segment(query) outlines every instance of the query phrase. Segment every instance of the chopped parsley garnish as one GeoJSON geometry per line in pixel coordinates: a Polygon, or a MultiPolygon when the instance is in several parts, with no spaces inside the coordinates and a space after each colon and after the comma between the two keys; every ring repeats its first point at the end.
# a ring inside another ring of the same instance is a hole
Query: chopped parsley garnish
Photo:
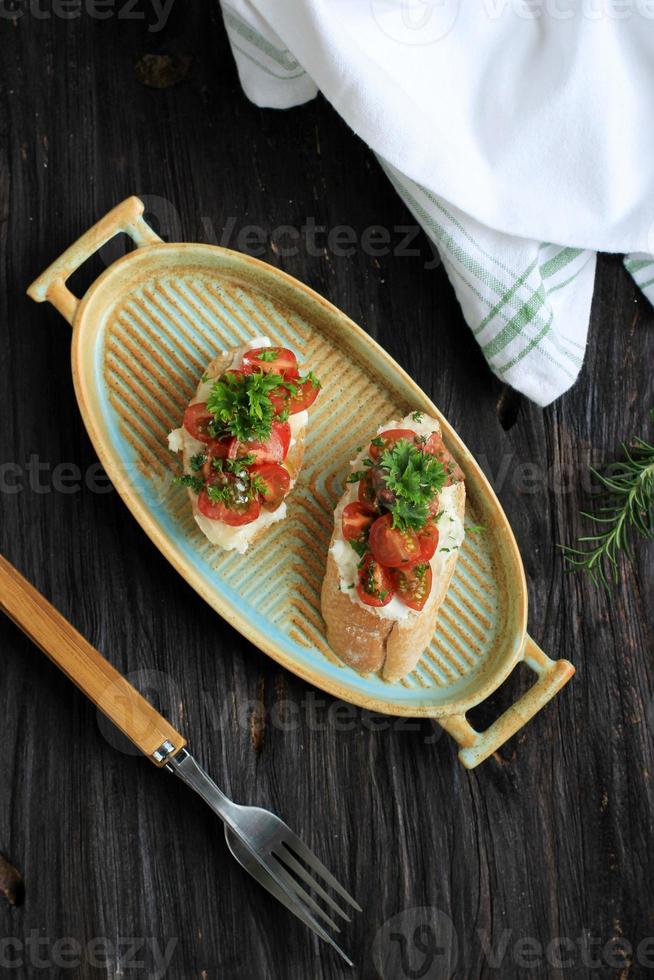
{"type": "Polygon", "coordinates": [[[359,556],[362,558],[368,549],[367,541],[363,540],[355,539],[350,539],[349,542],[351,546],[359,556]]]}
{"type": "Polygon", "coordinates": [[[321,388],[321,383],[313,371],[309,371],[303,378],[300,378],[300,384],[303,384],[307,382],[311,383],[313,387],[317,388],[321,388]]]}
{"type": "Polygon", "coordinates": [[[418,424],[422,422],[423,418],[423,413],[419,411],[414,411],[411,415],[411,419],[418,424]]]}
{"type": "Polygon", "coordinates": [[[377,447],[382,447],[386,444],[385,443],[384,439],[380,436],[376,436],[371,440],[371,444],[377,447]]]}
{"type": "Polygon", "coordinates": [[[471,524],[467,525],[465,529],[467,533],[475,534],[479,534],[484,533],[485,529],[484,525],[478,524],[471,524]]]}
{"type": "Polygon", "coordinates": [[[269,490],[268,484],[266,482],[259,474],[250,475],[250,484],[251,490],[255,493],[259,493],[265,496],[268,494],[269,490]]]}
{"type": "Polygon", "coordinates": [[[422,452],[414,445],[407,440],[399,440],[393,447],[385,451],[381,457],[381,465],[386,486],[394,494],[394,499],[389,508],[392,518],[392,526],[401,530],[418,529],[424,526],[429,516],[429,507],[435,494],[442,489],[446,476],[444,467],[434,456],[422,452]]]}
{"type": "Polygon", "coordinates": [[[174,482],[190,489],[194,492],[198,494],[201,492],[204,487],[204,481],[198,477],[188,474],[185,474],[174,477],[174,482]]]}
{"type": "Polygon", "coordinates": [[[207,495],[212,503],[231,503],[233,496],[233,488],[228,484],[221,485],[219,484],[211,484],[206,487],[207,495]]]}
{"type": "Polygon", "coordinates": [[[190,467],[194,472],[198,472],[206,462],[207,458],[206,454],[204,452],[200,452],[195,455],[191,457],[189,461],[190,467]]]}
{"type": "Polygon", "coordinates": [[[211,427],[215,436],[219,437],[227,433],[244,442],[255,440],[266,441],[270,436],[274,414],[270,393],[284,381],[280,374],[259,372],[240,376],[228,372],[214,385],[207,400],[207,408],[215,418],[211,427]]]}
{"type": "Polygon", "coordinates": [[[346,481],[348,483],[357,483],[368,474],[362,471],[355,471],[349,475],[346,481]]]}
{"type": "Polygon", "coordinates": [[[269,363],[273,362],[277,359],[278,355],[276,351],[272,349],[264,349],[257,354],[258,360],[269,363]]]}

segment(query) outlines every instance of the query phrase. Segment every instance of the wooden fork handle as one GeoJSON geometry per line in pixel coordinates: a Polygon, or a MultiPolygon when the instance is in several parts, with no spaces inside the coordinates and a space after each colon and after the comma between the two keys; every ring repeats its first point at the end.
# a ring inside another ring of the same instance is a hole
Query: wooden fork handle
{"type": "Polygon", "coordinates": [[[0,555],[0,607],[90,700],[157,766],[161,766],[186,745],[186,740],[129,683],[41,594],[36,591],[10,563],[0,555]]]}

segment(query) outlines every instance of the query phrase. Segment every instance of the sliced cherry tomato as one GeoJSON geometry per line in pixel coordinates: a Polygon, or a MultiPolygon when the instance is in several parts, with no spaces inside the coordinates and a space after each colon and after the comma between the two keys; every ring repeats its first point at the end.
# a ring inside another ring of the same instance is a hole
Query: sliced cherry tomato
{"type": "Polygon", "coordinates": [[[230,452],[236,440],[231,436],[227,436],[220,439],[213,439],[208,445],[207,452],[211,457],[223,459],[230,457],[230,452]]]}
{"type": "Polygon", "coordinates": [[[386,481],[384,472],[381,466],[374,466],[369,469],[371,481],[375,494],[375,500],[378,508],[384,508],[391,509],[396,500],[396,494],[388,488],[386,481]]]}
{"type": "Polygon", "coordinates": [[[433,432],[428,438],[424,448],[425,452],[436,457],[441,462],[445,469],[446,473],[445,486],[449,486],[455,483],[460,482],[464,479],[463,473],[451,454],[444,445],[441,434],[437,432],[433,432]]]}
{"type": "Polygon", "coordinates": [[[373,510],[360,502],[353,502],[346,505],[342,513],[342,528],[343,536],[346,541],[358,540],[363,542],[367,536],[367,532],[375,519],[375,514],[373,510]]]}
{"type": "Polygon", "coordinates": [[[431,591],[432,583],[432,569],[428,563],[421,563],[410,568],[395,569],[392,574],[394,587],[400,599],[408,606],[418,611],[422,610],[431,591]]]}
{"type": "Polygon", "coordinates": [[[286,457],[290,446],[291,438],[291,429],[290,425],[287,421],[283,422],[276,419],[272,420],[271,437],[275,436],[279,440],[282,446],[282,460],[286,457]]]}
{"type": "Polygon", "coordinates": [[[228,501],[212,501],[205,487],[198,496],[198,508],[203,515],[213,520],[219,520],[230,526],[240,526],[253,522],[259,515],[261,506],[258,496],[252,496],[239,501],[235,477],[220,474],[215,474],[206,481],[208,485],[231,486],[234,492],[228,501]]]}
{"type": "Polygon", "coordinates": [[[288,403],[289,414],[295,414],[307,409],[313,404],[317,397],[321,386],[308,379],[300,383],[296,383],[296,389],[295,393],[290,395],[288,403]]]}
{"type": "Polygon", "coordinates": [[[256,458],[252,461],[257,464],[270,463],[281,463],[286,456],[290,445],[291,431],[289,423],[273,419],[271,426],[271,434],[267,441],[251,441],[238,443],[230,449],[230,459],[252,455],[256,458]]]}
{"type": "Polygon", "coordinates": [[[392,527],[392,515],[387,513],[377,519],[371,527],[369,541],[371,551],[377,561],[388,568],[407,567],[420,560],[421,547],[417,535],[411,530],[404,531],[392,527]]]}
{"type": "Polygon", "coordinates": [[[209,430],[209,426],[214,420],[212,414],[208,411],[207,404],[203,402],[198,402],[188,406],[184,414],[183,426],[192,437],[202,442],[209,443],[214,439],[209,430]]]}
{"type": "Polygon", "coordinates": [[[360,480],[358,486],[358,499],[360,503],[370,508],[376,509],[377,505],[377,492],[373,480],[373,475],[369,469],[360,480]]]}
{"type": "Polygon", "coordinates": [[[438,545],[439,537],[439,532],[436,524],[432,521],[428,521],[420,530],[416,532],[420,545],[420,562],[429,562],[435,553],[438,545]]]}
{"type": "Polygon", "coordinates": [[[374,559],[371,554],[367,552],[359,567],[358,574],[357,593],[362,602],[371,606],[378,607],[387,605],[392,599],[394,594],[391,573],[374,559]]]}
{"type": "Polygon", "coordinates": [[[276,463],[266,463],[258,465],[253,465],[250,469],[250,474],[253,478],[255,474],[265,484],[266,492],[261,494],[261,503],[266,510],[274,511],[279,507],[290,488],[290,474],[286,468],[276,463]]]}
{"type": "MultiPolygon", "coordinates": [[[[289,406],[290,402],[290,393],[288,388],[284,385],[280,384],[270,392],[269,396],[272,403],[275,415],[279,415],[286,410],[290,412],[289,406]]],[[[296,378],[287,378],[290,382],[294,382],[296,378]]]]}
{"type": "Polygon", "coordinates": [[[298,376],[297,358],[291,350],[280,347],[260,347],[248,351],[243,355],[242,364],[242,370],[246,373],[253,373],[259,371],[266,373],[274,372],[285,377],[298,376]]]}
{"type": "Polygon", "coordinates": [[[416,434],[413,430],[405,429],[391,429],[380,433],[375,439],[376,441],[370,444],[369,453],[371,459],[375,461],[379,459],[383,452],[391,448],[400,440],[406,440],[413,444],[415,442],[416,434]],[[382,440],[382,444],[376,444],[378,440],[382,440]]]}

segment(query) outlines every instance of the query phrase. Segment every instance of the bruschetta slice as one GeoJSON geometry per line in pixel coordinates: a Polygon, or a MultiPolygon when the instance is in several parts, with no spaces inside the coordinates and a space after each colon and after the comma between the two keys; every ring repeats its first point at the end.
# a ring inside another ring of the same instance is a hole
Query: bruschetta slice
{"type": "Polygon", "coordinates": [[[287,511],[285,499],[295,483],[302,464],[308,409],[318,395],[320,384],[312,373],[301,375],[295,354],[289,349],[273,346],[269,338],[260,336],[237,348],[221,351],[208,365],[184,414],[182,426],[169,434],[168,443],[171,451],[183,454],[183,473],[176,479],[186,486],[195,520],[202,532],[215,545],[242,553],[269,526],[284,519],[287,511]]]}
{"type": "Polygon", "coordinates": [[[329,645],[341,660],[361,673],[380,672],[385,681],[397,681],[412,671],[433,636],[439,609],[448,589],[464,534],[465,490],[463,474],[444,445],[438,421],[417,411],[400,420],[381,426],[372,441],[352,463],[346,491],[337,505],[321,600],[329,645]]]}

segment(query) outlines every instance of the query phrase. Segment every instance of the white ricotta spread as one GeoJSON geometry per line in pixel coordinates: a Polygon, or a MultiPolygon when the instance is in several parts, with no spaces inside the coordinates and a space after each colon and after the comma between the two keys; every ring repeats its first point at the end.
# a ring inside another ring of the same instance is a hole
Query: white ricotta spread
{"type": "MultiPolygon", "coordinates": [[[[358,483],[348,484],[348,488],[335,510],[336,537],[330,550],[338,567],[341,590],[349,595],[352,602],[381,617],[394,620],[402,620],[411,615],[417,615],[419,611],[411,608],[395,595],[386,606],[377,607],[369,606],[361,601],[356,590],[359,556],[342,535],[342,513],[345,505],[358,500],[358,483]]],[[[448,556],[461,545],[465,535],[463,523],[457,514],[455,505],[456,485],[443,488],[439,498],[439,507],[441,514],[437,522],[439,538],[437,549],[430,562],[434,584],[431,595],[437,594],[435,586],[448,556]]],[[[392,421],[379,427],[377,433],[396,428],[409,429],[428,438],[434,431],[440,431],[439,422],[424,415],[418,423],[410,415],[399,421],[392,421]]],[[[361,469],[363,459],[367,456],[368,446],[351,462],[351,471],[361,469]]]]}

